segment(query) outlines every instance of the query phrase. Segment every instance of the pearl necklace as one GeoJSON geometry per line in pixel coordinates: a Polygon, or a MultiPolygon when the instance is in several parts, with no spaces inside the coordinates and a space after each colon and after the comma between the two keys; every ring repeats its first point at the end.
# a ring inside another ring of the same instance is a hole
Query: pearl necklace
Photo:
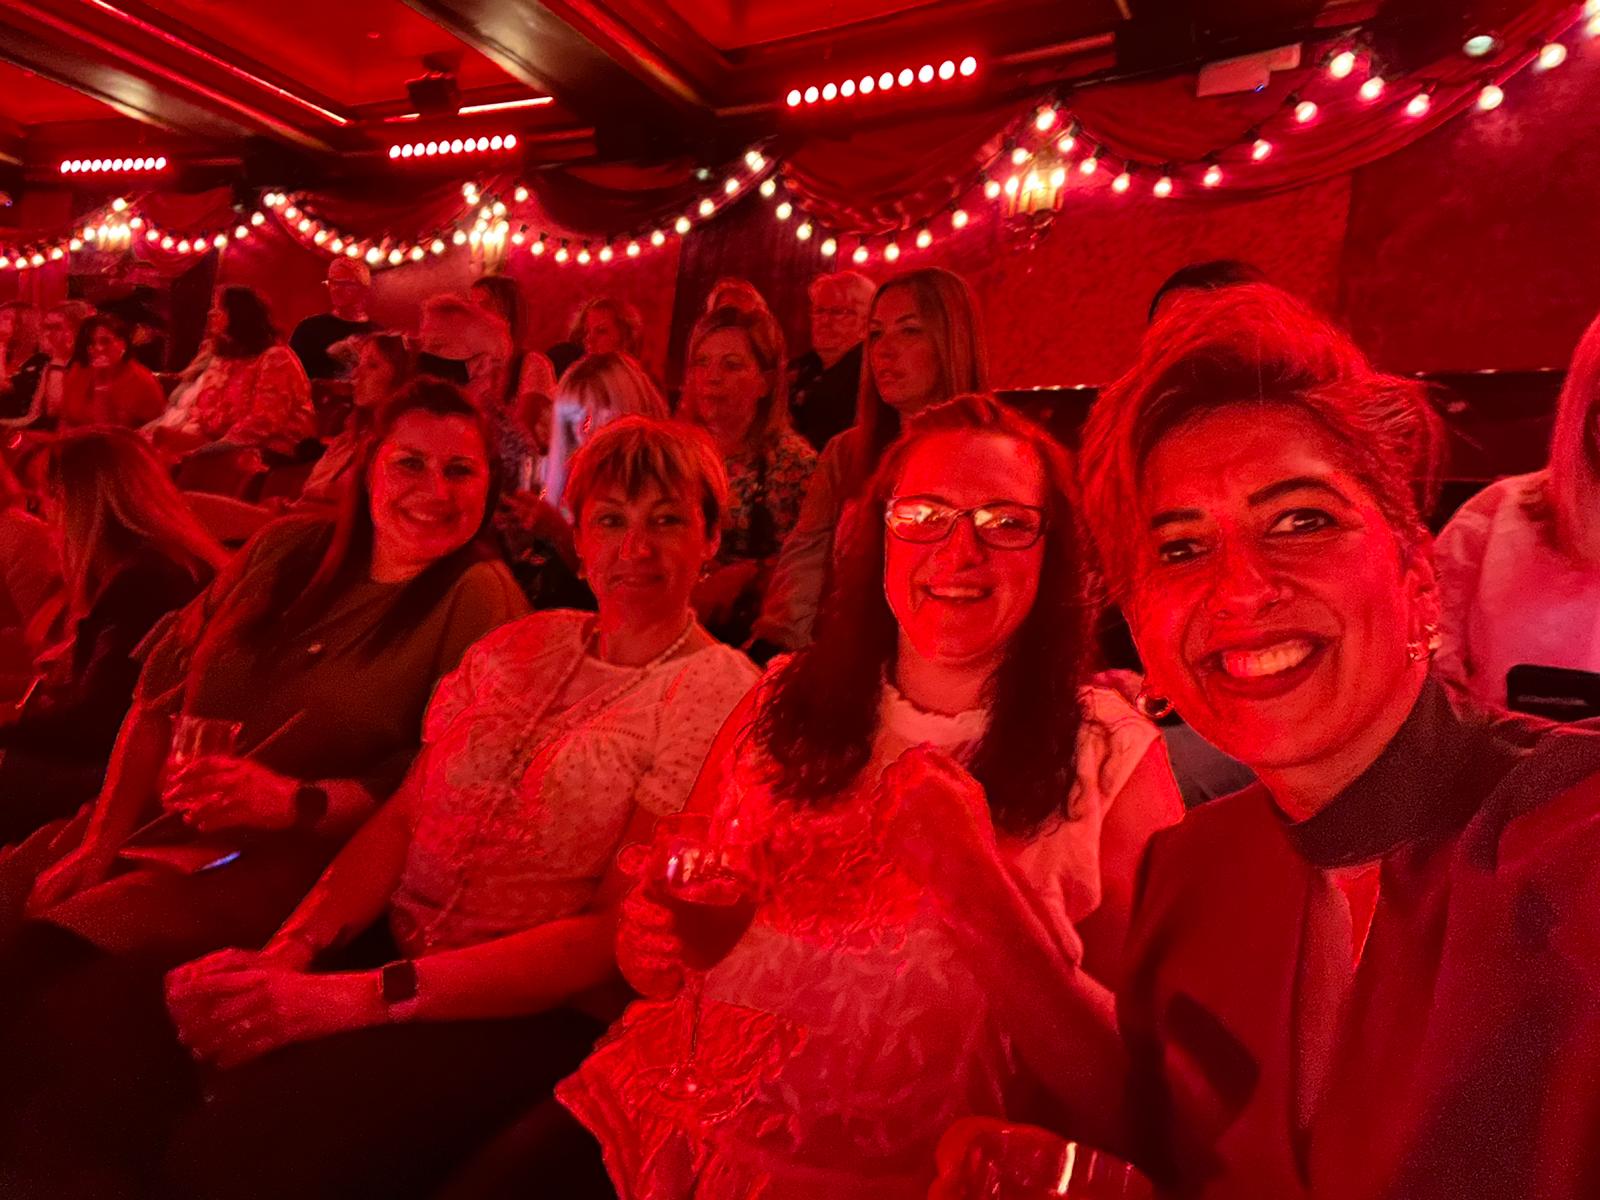
{"type": "Polygon", "coordinates": [[[606,665],[639,671],[643,675],[673,658],[685,646],[696,627],[697,623],[691,614],[681,634],[664,650],[654,658],[643,664],[637,666],[615,663],[605,658],[599,651],[599,637],[600,633],[597,620],[584,641],[584,657],[592,655],[596,660],[606,665]]]}

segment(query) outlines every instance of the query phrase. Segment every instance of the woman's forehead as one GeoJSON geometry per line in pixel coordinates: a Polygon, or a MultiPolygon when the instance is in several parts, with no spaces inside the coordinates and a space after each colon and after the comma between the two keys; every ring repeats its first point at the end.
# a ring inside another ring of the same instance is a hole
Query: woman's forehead
{"type": "Polygon", "coordinates": [[[1028,445],[1007,435],[981,431],[954,431],[928,435],[911,447],[899,474],[896,490],[902,494],[937,494],[972,504],[1001,498],[1037,505],[1043,502],[1046,484],[1040,459],[1028,445]]]}

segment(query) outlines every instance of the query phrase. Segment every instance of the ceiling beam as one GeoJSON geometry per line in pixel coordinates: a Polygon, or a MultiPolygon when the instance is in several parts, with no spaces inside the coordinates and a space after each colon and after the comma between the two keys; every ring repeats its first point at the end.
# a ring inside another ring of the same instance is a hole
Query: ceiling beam
{"type": "Polygon", "coordinates": [[[709,104],[691,82],[641,44],[637,56],[624,63],[604,50],[554,5],[530,0],[404,0],[407,5],[484,54],[504,70],[535,90],[555,96],[563,108],[596,125],[625,119],[644,124],[660,123],[665,118],[693,124],[709,116],[709,104]]]}
{"type": "Polygon", "coordinates": [[[58,6],[44,7],[30,0],[10,0],[0,11],[0,58],[104,103],[122,115],[165,131],[208,141],[239,139],[260,134],[307,149],[329,151],[329,143],[230,88],[193,63],[175,62],[169,50],[144,44],[135,36],[116,36],[111,29],[65,17],[58,6]]]}

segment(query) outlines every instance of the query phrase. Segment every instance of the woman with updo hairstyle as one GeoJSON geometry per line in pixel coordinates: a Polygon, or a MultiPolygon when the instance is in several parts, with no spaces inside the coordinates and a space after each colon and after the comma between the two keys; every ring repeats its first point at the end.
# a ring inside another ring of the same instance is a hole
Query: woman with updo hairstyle
{"type": "Polygon", "coordinates": [[[1147,670],[1145,709],[1175,708],[1198,733],[1255,771],[1259,783],[1196,809],[1153,839],[1142,869],[1117,1007],[1125,1077],[1112,1039],[1093,1037],[1095,1006],[1081,980],[1014,976],[1002,982],[1040,1016],[1023,1053],[1056,1060],[1093,1084],[1061,1102],[1062,1132],[1130,1155],[1172,1194],[1195,1197],[1376,1197],[1413,1200],[1591,1197],[1600,1174],[1600,1144],[1587,1134],[1600,1107],[1600,733],[1510,717],[1447,691],[1431,661],[1441,639],[1431,543],[1423,523],[1438,472],[1441,426],[1418,382],[1378,373],[1344,333],[1285,292],[1255,284],[1187,298],[1153,326],[1134,367],[1096,402],[1084,435],[1085,513],[1112,596],[1122,605],[1147,670]]]}
{"type": "Polygon", "coordinates": [[[892,278],[881,285],[871,303],[855,425],[827,444],[813,473],[798,518],[775,565],[754,633],[759,656],[800,648],[811,640],[819,613],[825,607],[837,529],[847,509],[876,470],[884,452],[901,431],[903,421],[958,394],[983,391],[987,385],[987,360],[976,304],[963,278],[942,268],[922,268],[892,278]]]}
{"type": "Polygon", "coordinates": [[[1000,968],[964,954],[955,931],[996,892],[1013,898],[1050,945],[1045,957],[1064,972],[1077,963],[1108,984],[1122,977],[1122,940],[1140,852],[1153,831],[1176,820],[1182,809],[1155,730],[1116,693],[1086,685],[1088,618],[1070,458],[1043,429],[985,396],[964,396],[926,411],[888,448],[842,530],[832,607],[813,644],[776,664],[718,735],[689,807],[760,863],[744,913],[750,924],[712,955],[673,918],[659,878],[644,872],[622,913],[618,961],[643,996],[558,1096],[601,1143],[618,1195],[707,1200],[923,1200],[933,1176],[935,1143],[955,1119],[1022,1114],[1036,1082],[1011,1051],[1010,1020],[990,979],[1000,968]],[[670,1080],[689,1058],[704,1090],[688,1103],[670,1080]]]}

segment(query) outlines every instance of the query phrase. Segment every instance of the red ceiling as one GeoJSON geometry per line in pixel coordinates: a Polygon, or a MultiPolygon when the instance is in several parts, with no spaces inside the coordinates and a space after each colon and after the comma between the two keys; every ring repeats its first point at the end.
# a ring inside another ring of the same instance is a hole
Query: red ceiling
{"type": "MultiPolygon", "coordinates": [[[[831,32],[904,14],[923,13],[932,18],[938,10],[958,7],[950,0],[648,0],[636,7],[666,10],[719,50],[730,51],[831,32]]],[[[1117,0],[1060,0],[1062,9],[1070,9],[1085,33],[1111,29],[1122,17],[1117,0]]],[[[981,32],[985,9],[998,18],[1009,5],[1003,0],[967,0],[958,6],[971,11],[974,32],[981,32]]],[[[870,55],[870,42],[856,49],[870,55]]]]}
{"type": "Polygon", "coordinates": [[[96,100],[23,69],[0,60],[0,120],[22,126],[56,122],[91,121],[116,117],[116,111],[96,100]]]}
{"type": "Polygon", "coordinates": [[[404,82],[422,73],[421,57],[442,50],[460,55],[459,80],[464,90],[509,83],[509,77],[493,62],[397,0],[147,0],[148,7],[166,18],[165,26],[185,26],[343,105],[351,107],[404,99],[404,82]]]}

